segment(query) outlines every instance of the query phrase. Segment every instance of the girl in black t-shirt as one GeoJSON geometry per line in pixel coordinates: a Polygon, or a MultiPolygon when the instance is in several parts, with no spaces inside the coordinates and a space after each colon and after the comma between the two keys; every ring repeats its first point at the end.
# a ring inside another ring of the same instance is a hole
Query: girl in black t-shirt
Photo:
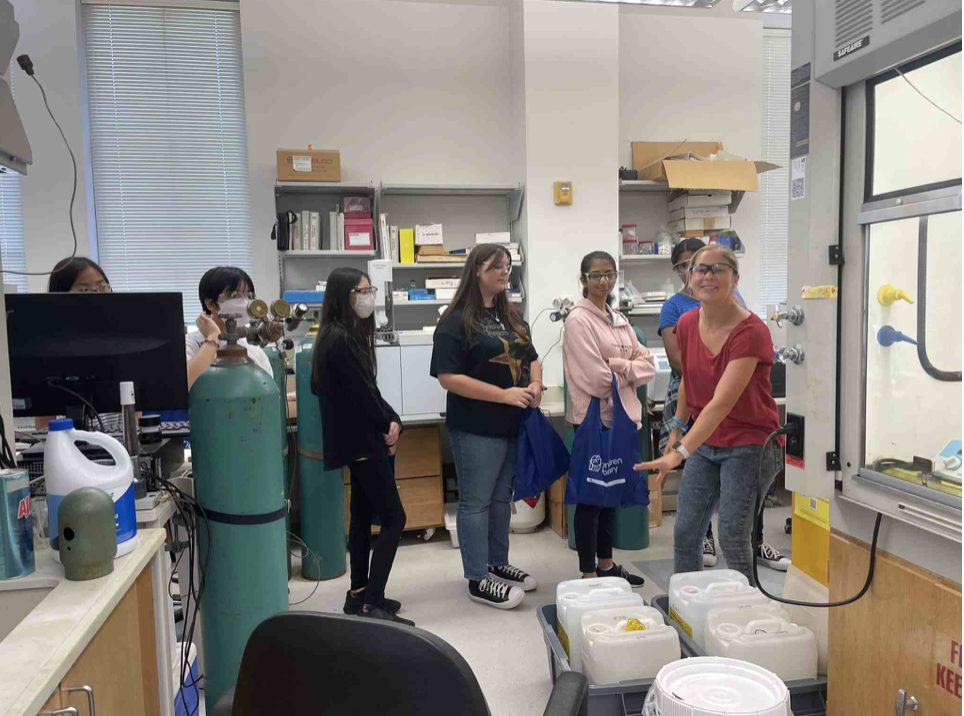
{"type": "Polygon", "coordinates": [[[506,291],[512,263],[507,249],[496,244],[478,244],[467,259],[456,296],[440,320],[434,336],[434,347],[430,372],[448,392],[446,418],[459,484],[457,530],[465,577],[469,580],[470,599],[504,610],[515,607],[523,600],[523,592],[537,588],[534,578],[508,563],[508,538],[519,427],[525,407],[538,408],[543,392],[542,369],[532,343],[531,332],[516,308],[510,304],[506,291]]]}
{"type": "Polygon", "coordinates": [[[406,520],[394,478],[393,454],[401,429],[401,421],[395,410],[383,399],[377,386],[373,312],[376,291],[366,274],[354,268],[337,268],[328,277],[319,333],[312,355],[311,389],[319,398],[322,426],[325,470],[349,467],[351,488],[349,546],[351,569],[351,587],[346,596],[345,613],[414,625],[412,621],[398,617],[400,602],[385,598],[385,589],[406,520]],[[370,531],[373,514],[380,518],[381,530],[369,562],[370,531]]]}

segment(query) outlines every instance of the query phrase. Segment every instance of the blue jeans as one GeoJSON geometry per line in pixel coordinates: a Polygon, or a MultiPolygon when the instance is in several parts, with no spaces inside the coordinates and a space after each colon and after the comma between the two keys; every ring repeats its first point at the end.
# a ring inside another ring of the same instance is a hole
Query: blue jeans
{"type": "Polygon", "coordinates": [[[781,448],[769,446],[764,457],[762,474],[758,473],[762,446],[741,446],[716,448],[703,444],[686,461],[679,489],[677,516],[674,531],[674,569],[676,573],[703,570],[702,542],[715,507],[719,505],[718,541],[729,567],[746,575],[752,585],[752,543],[753,515],[757,493],[765,494],[782,466],[783,456],[781,448]]]}
{"type": "Polygon", "coordinates": [[[459,486],[459,501],[457,517],[457,531],[465,579],[480,580],[487,578],[489,565],[504,566],[508,564],[509,526],[511,515],[511,501],[516,468],[517,437],[505,438],[483,436],[451,429],[449,431],[459,486]]]}

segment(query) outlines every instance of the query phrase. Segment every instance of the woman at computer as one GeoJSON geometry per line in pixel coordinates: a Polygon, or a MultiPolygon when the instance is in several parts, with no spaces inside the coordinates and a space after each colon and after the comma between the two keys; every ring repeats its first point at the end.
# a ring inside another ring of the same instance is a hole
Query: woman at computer
{"type": "MultiPolygon", "coordinates": [[[[185,341],[189,390],[201,374],[210,367],[216,357],[218,348],[224,344],[219,337],[225,330],[225,325],[219,314],[227,301],[249,301],[255,298],[254,282],[244,270],[236,267],[221,266],[207,270],[199,284],[199,298],[203,309],[196,322],[199,331],[187,333],[185,341]]],[[[250,359],[271,376],[272,372],[268,358],[261,348],[250,344],[243,337],[237,344],[244,346],[250,359]]]]}
{"type": "Polygon", "coordinates": [[[111,293],[110,283],[104,271],[97,263],[86,257],[76,256],[64,259],[57,263],[51,273],[48,282],[48,293],[111,293]]]}
{"type": "Polygon", "coordinates": [[[376,383],[375,327],[374,312],[377,288],[371,285],[368,275],[355,268],[336,268],[328,277],[318,337],[312,355],[311,386],[313,394],[318,395],[323,431],[324,465],[326,471],[349,467],[351,488],[349,546],[351,581],[344,608],[345,613],[414,626],[414,622],[398,617],[400,602],[385,598],[386,586],[407,517],[396,487],[392,455],[402,427],[398,414],[382,397],[376,383]],[[380,519],[380,532],[369,561],[370,533],[373,515],[380,519]]]}

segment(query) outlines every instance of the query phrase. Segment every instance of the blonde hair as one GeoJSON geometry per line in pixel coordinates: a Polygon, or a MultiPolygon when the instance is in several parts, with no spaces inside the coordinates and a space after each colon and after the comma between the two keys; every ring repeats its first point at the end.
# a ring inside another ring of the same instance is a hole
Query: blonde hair
{"type": "Polygon", "coordinates": [[[730,266],[733,270],[735,275],[739,276],[739,262],[735,253],[729,248],[716,244],[709,244],[698,250],[691,258],[690,263],[691,270],[696,264],[698,259],[702,254],[713,251],[719,252],[723,258],[723,262],[730,266]]]}

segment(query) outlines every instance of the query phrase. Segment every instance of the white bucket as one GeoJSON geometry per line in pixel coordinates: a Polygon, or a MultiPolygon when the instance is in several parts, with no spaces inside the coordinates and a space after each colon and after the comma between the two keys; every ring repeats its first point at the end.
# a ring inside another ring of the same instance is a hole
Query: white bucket
{"type": "Polygon", "coordinates": [[[545,521],[546,511],[546,501],[544,493],[539,493],[535,507],[531,507],[525,500],[521,500],[514,502],[514,512],[510,518],[510,532],[515,533],[528,533],[532,532],[540,526],[545,521]]]}
{"type": "Polygon", "coordinates": [[[704,631],[706,616],[711,609],[722,607],[730,607],[759,604],[764,605],[771,603],[758,589],[749,586],[747,578],[739,572],[727,569],[691,572],[674,574],[670,579],[669,598],[670,617],[679,624],[693,639],[699,647],[705,648],[704,631]]]}
{"type": "Polygon", "coordinates": [[[791,716],[789,691],[781,679],[763,667],[736,660],[711,657],[694,657],[671,663],[660,670],[647,696],[643,711],[644,716],[753,716],[791,716]]]}
{"type": "Polygon", "coordinates": [[[645,605],[641,596],[616,587],[593,590],[586,594],[569,593],[563,595],[557,603],[557,624],[560,640],[569,657],[570,669],[582,673],[582,649],[584,638],[581,626],[582,616],[586,613],[610,607],[620,607],[624,608],[641,607],[645,605]]]}
{"type": "Polygon", "coordinates": [[[737,659],[764,666],[785,681],[817,678],[817,649],[816,638],[811,630],[792,623],[786,611],[775,605],[754,605],[741,607],[713,609],[708,613],[705,626],[706,648],[707,655],[737,659]]]}
{"type": "Polygon", "coordinates": [[[666,625],[660,612],[651,606],[624,608],[613,608],[590,612],[582,616],[584,673],[591,684],[596,685],[614,684],[623,681],[654,678],[662,667],[681,658],[679,635],[674,627],[666,625]]]}
{"type": "Polygon", "coordinates": [[[444,510],[444,525],[449,534],[451,542],[453,548],[458,549],[459,543],[457,529],[457,515],[458,503],[453,502],[445,503],[444,510]]]}
{"type": "Polygon", "coordinates": [[[96,487],[108,493],[114,501],[117,542],[116,558],[131,552],[136,547],[136,515],[133,482],[133,468],[131,459],[123,445],[106,434],[74,430],[72,419],[59,419],[50,422],[44,452],[44,467],[47,496],[48,517],[54,560],[60,561],[58,549],[54,545],[58,534],[57,509],[60,503],[70,492],[83,487],[96,487]],[[74,445],[75,441],[83,441],[100,447],[107,451],[115,462],[113,466],[101,465],[90,460],[74,445]]]}

